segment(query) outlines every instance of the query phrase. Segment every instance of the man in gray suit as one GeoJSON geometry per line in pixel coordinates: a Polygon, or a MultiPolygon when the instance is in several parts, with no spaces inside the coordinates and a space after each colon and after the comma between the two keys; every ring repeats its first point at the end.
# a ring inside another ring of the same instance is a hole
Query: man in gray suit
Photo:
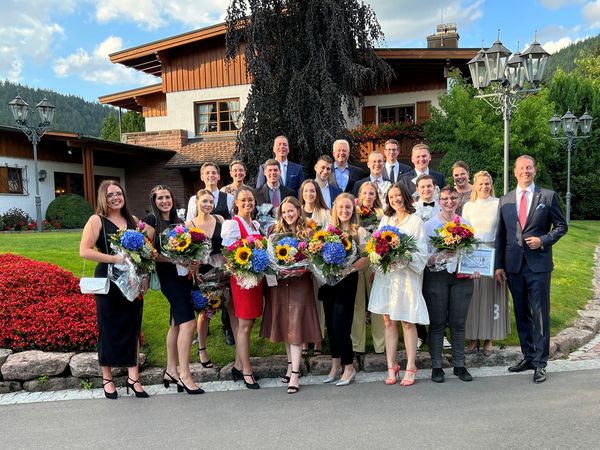
{"type": "Polygon", "coordinates": [[[496,239],[496,249],[495,274],[498,282],[507,281],[514,301],[514,312],[523,356],[523,360],[507,369],[512,372],[534,370],[533,382],[540,383],[546,380],[546,367],[549,354],[550,322],[550,293],[551,273],[553,269],[552,246],[568,231],[568,226],[559,203],[558,195],[553,191],[535,186],[534,181],[536,173],[535,161],[531,156],[523,155],[515,160],[514,173],[518,183],[517,189],[508,193],[499,200],[499,220],[496,239]]]}

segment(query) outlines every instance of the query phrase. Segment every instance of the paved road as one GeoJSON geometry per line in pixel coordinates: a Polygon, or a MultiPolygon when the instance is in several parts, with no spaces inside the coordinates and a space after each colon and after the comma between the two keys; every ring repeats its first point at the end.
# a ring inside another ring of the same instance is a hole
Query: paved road
{"type": "Polygon", "coordinates": [[[568,372],[550,373],[548,381],[540,385],[533,385],[531,374],[476,378],[472,383],[464,383],[453,377],[438,385],[421,379],[412,387],[386,386],[382,382],[356,383],[345,388],[325,385],[306,386],[296,395],[287,395],[282,388],[220,392],[214,392],[196,397],[185,394],[154,396],[148,399],[121,397],[116,401],[100,399],[0,406],[0,440],[2,448],[155,448],[168,449],[186,446],[193,448],[282,448],[512,448],[600,448],[600,370],[580,370],[568,372]]]}

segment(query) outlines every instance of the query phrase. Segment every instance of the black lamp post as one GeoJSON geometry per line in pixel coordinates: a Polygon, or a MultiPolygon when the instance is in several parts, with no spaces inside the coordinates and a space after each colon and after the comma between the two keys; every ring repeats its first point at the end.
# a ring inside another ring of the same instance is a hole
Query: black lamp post
{"type": "Polygon", "coordinates": [[[37,230],[42,232],[41,196],[40,198],[39,185],[40,175],[38,171],[37,145],[45,133],[51,126],[56,108],[45,98],[40,102],[36,106],[40,119],[38,126],[29,125],[27,121],[29,106],[18,94],[9,104],[13,116],[18,128],[25,133],[33,146],[34,170],[35,187],[36,191],[35,197],[36,217],[37,230]]]}
{"type": "Polygon", "coordinates": [[[519,102],[528,95],[539,91],[538,87],[543,77],[549,55],[536,41],[522,53],[517,52],[511,55],[511,51],[502,45],[499,39],[487,50],[482,49],[468,64],[473,86],[481,92],[490,84],[493,92],[489,94],[482,94],[475,96],[486,101],[498,115],[502,114],[504,119],[504,168],[503,172],[504,194],[508,193],[509,179],[509,152],[510,120],[511,114],[517,110],[519,102]],[[525,89],[526,82],[530,84],[531,88],[525,89]]]}
{"type": "Polygon", "coordinates": [[[571,176],[571,158],[573,143],[590,137],[589,133],[591,130],[593,119],[586,111],[579,119],[569,110],[561,117],[555,115],[548,121],[553,140],[566,142],[567,146],[567,181],[566,204],[566,219],[568,223],[570,222],[571,204],[571,190],[570,186],[571,176]],[[578,129],[582,134],[578,136],[578,129]],[[563,136],[560,132],[562,128],[563,136]]]}

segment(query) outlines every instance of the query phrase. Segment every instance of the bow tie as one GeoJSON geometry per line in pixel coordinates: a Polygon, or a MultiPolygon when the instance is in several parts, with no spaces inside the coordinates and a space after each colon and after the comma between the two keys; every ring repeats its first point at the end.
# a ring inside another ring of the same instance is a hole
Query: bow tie
{"type": "Polygon", "coordinates": [[[423,202],[423,206],[428,206],[433,207],[435,206],[435,202],[423,202]]]}

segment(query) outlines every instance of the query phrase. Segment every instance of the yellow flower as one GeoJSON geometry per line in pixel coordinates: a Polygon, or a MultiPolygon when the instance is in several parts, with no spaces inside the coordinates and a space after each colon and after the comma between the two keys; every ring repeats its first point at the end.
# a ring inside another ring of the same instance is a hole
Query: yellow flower
{"type": "Polygon", "coordinates": [[[289,245],[278,245],[276,248],[276,255],[279,260],[281,260],[285,261],[289,254],[290,250],[290,249],[289,245]]]}
{"type": "Polygon", "coordinates": [[[203,230],[197,227],[190,227],[189,230],[189,232],[193,232],[205,234],[203,230]]]}
{"type": "Polygon", "coordinates": [[[251,250],[247,247],[240,247],[235,251],[234,258],[235,262],[241,265],[243,265],[247,264],[250,258],[251,254],[251,250]]]}
{"type": "Polygon", "coordinates": [[[351,240],[347,239],[342,239],[342,244],[344,245],[344,249],[347,251],[348,251],[352,248],[352,244],[351,240]]]}
{"type": "Polygon", "coordinates": [[[394,233],[391,231],[385,231],[381,233],[381,238],[385,240],[389,243],[391,243],[396,237],[395,233],[394,233]]]}
{"type": "Polygon", "coordinates": [[[312,238],[313,241],[322,240],[320,241],[324,241],[328,234],[326,231],[322,230],[315,232],[312,238]]]}
{"type": "Polygon", "coordinates": [[[450,236],[456,226],[457,225],[453,222],[448,222],[443,226],[441,231],[444,236],[450,236]]]}
{"type": "Polygon", "coordinates": [[[372,239],[370,239],[367,243],[365,249],[366,252],[369,253],[373,253],[375,250],[375,241],[372,239]]]}
{"type": "Polygon", "coordinates": [[[191,243],[191,239],[190,237],[186,237],[186,238],[181,240],[178,242],[177,243],[175,249],[180,252],[182,252],[186,249],[188,248],[191,243]]]}

